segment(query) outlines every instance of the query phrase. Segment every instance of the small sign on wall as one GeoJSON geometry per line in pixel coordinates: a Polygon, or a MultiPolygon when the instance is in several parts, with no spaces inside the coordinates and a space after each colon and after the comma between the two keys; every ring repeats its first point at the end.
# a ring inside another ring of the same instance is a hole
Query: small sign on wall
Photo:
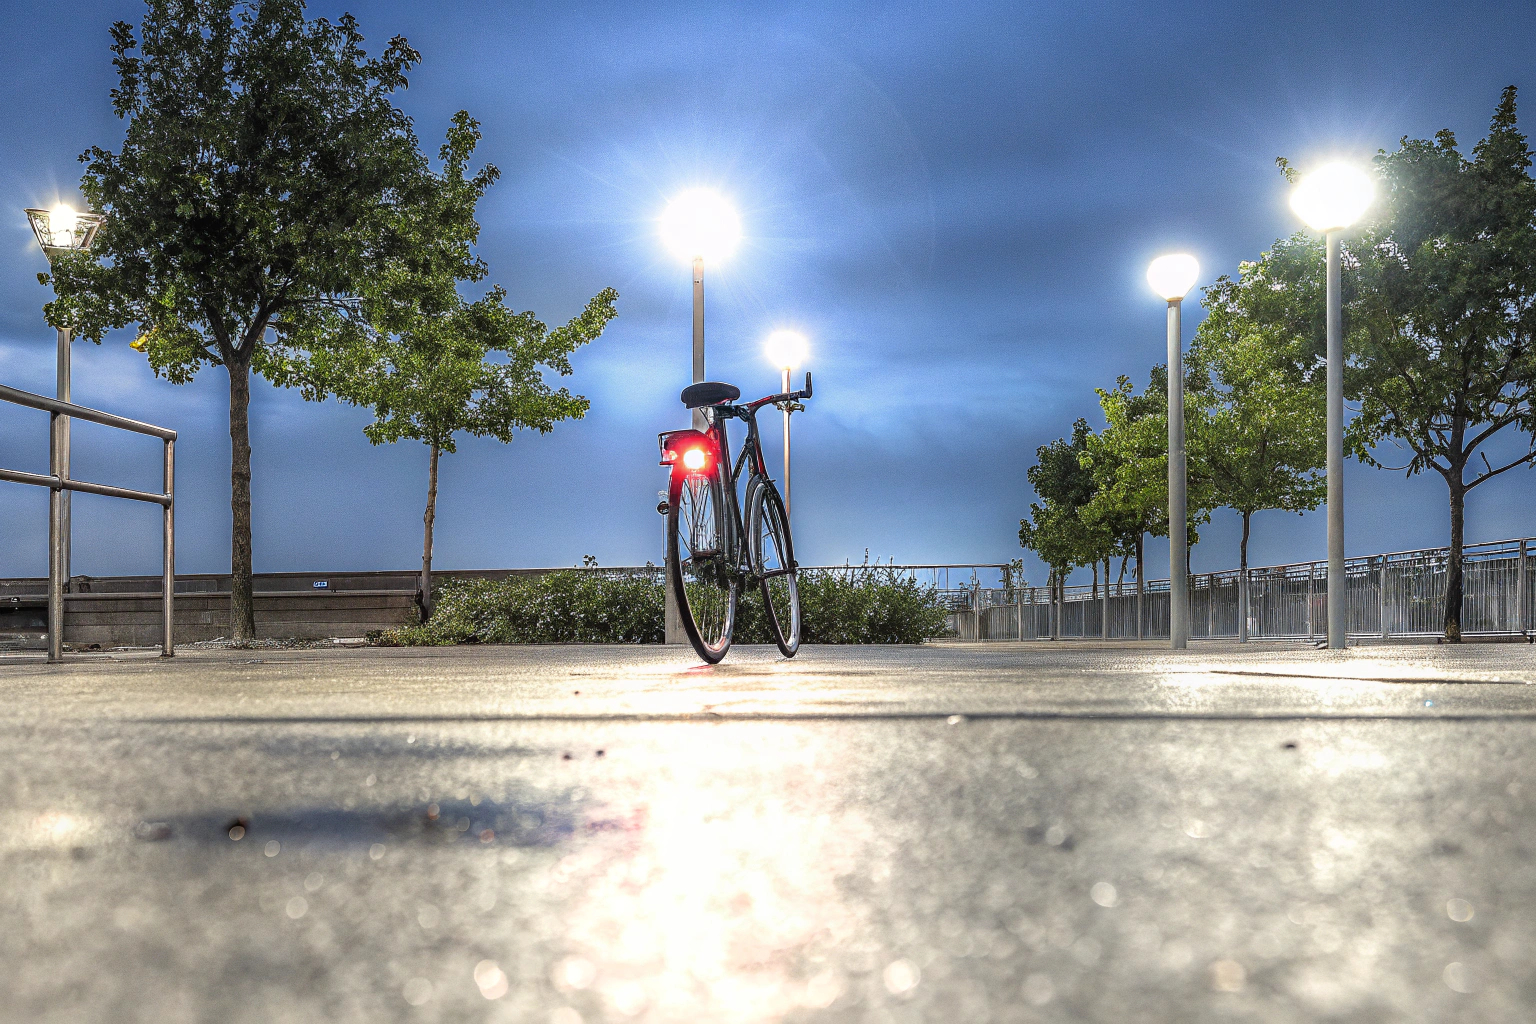
{"type": "Polygon", "coordinates": [[[312,587],[315,589],[329,589],[329,583],[325,580],[319,580],[312,583],[312,587]]]}

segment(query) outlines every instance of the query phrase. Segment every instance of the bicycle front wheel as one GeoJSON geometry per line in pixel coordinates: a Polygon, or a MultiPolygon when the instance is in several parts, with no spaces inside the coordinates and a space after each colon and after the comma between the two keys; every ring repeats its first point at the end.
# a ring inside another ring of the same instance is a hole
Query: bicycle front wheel
{"type": "Polygon", "coordinates": [[[797,654],[802,634],[802,613],[796,566],[786,515],[781,499],[772,483],[764,482],[755,488],[749,500],[748,533],[753,572],[758,576],[770,629],[781,652],[788,658],[797,654]]]}
{"type": "Polygon", "coordinates": [[[719,663],[731,645],[739,590],[739,576],[734,564],[724,487],[717,473],[707,476],[675,474],[669,490],[667,569],[684,629],[697,654],[709,664],[719,663]]]}

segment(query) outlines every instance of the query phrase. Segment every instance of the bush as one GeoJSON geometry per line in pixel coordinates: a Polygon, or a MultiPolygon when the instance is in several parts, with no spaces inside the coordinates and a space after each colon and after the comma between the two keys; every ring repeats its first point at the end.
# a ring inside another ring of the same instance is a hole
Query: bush
{"type": "MultiPolygon", "coordinates": [[[[630,573],[568,570],[496,580],[447,578],[436,591],[433,617],[427,624],[380,631],[370,637],[383,646],[451,645],[465,643],[662,643],[664,639],[664,595],[662,571],[630,573]]],[[[945,612],[936,591],[893,569],[865,566],[801,573],[804,642],[816,644],[915,644],[945,634],[945,612]]],[[[741,595],[734,634],[737,643],[772,643],[760,595],[756,588],[741,595]]]]}

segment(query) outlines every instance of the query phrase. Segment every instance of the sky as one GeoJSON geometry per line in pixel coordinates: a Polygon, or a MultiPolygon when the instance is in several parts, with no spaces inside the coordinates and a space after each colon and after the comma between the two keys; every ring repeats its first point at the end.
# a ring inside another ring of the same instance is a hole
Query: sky
{"type": "MultiPolygon", "coordinates": [[[[398,102],[434,154],[453,112],[466,108],[484,127],[479,157],[503,173],[481,205],[481,253],[514,305],[559,324],[605,286],[619,290],[618,319],[576,358],[568,386],[593,401],[586,419],[503,443],[468,438],[442,464],[435,559],[441,569],[661,562],[656,432],[688,425],[677,392],[690,381],[690,274],[660,243],[656,221],[669,197],[688,187],[713,186],[739,208],[745,237],[736,254],[706,269],[707,373],[754,396],[777,389],[762,340],[785,326],[808,336],[817,393],[794,423],[794,533],[800,562],[995,563],[1023,556],[1032,583],[1047,573],[1016,541],[1036,447],[1066,433],[1079,415],[1101,425],[1094,391],[1126,373],[1140,384],[1164,352],[1164,310],[1143,279],[1148,260],[1170,250],[1196,254],[1206,284],[1297,229],[1274,159],[1360,158],[1449,127],[1470,151],[1506,84],[1530,89],[1536,4],[1502,3],[1129,4],[1125,3],[762,4],[369,2],[352,8],[372,49],[404,34],[424,57],[398,102]]],[[[13,203],[0,217],[0,383],[52,395],[54,334],[41,317],[43,261],[21,209],[78,199],[79,154],[92,144],[116,149],[123,129],[110,110],[109,23],[141,16],[132,0],[77,0],[69,5],[1,4],[0,189],[13,203]]],[[[255,383],[251,407],[256,571],[401,569],[419,565],[428,450],[414,441],[373,448],[362,435],[368,412],[255,383]]],[[[124,332],[75,346],[74,400],[178,429],[178,570],[229,571],[227,374],[209,367],[185,387],[156,379],[124,332]]],[[[1350,464],[1345,477],[1349,555],[1443,545],[1449,532],[1444,482],[1350,464]]],[[[76,494],[74,572],[94,575],[158,572],[158,509],[76,494]]],[[[157,489],[158,443],[91,425],[75,426],[74,476],[157,489]]],[[[0,576],[46,574],[46,491],[0,484],[0,576]]],[[[1520,469],[1472,492],[1467,515],[1469,542],[1536,534],[1532,471],[1520,469]]],[[[1255,516],[1251,565],[1325,558],[1324,514],[1255,516]]],[[[46,470],[46,417],[32,411],[0,406],[0,467],[46,470]]],[[[1197,573],[1237,564],[1237,516],[1219,511],[1191,555],[1197,573]]],[[[1166,564],[1166,542],[1151,542],[1148,567],[1166,564]]],[[[1195,301],[1186,304],[1186,342],[1201,314],[1195,301]]],[[[310,13],[334,18],[349,7],[325,2],[310,13]]]]}

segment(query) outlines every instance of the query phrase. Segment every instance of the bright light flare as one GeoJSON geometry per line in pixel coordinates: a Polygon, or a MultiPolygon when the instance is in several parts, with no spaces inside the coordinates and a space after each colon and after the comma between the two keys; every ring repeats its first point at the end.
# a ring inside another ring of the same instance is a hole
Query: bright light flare
{"type": "Polygon", "coordinates": [[[1184,299],[1199,277],[1199,264],[1195,257],[1187,254],[1169,254],[1154,259],[1148,269],[1147,280],[1155,293],[1170,302],[1184,299]]]}
{"type": "Polygon", "coordinates": [[[775,367],[787,370],[793,370],[804,362],[808,353],[808,342],[804,335],[792,330],[776,330],[770,334],[765,343],[765,350],[770,363],[775,367]]]}
{"type": "Polygon", "coordinates": [[[1370,175],[1356,165],[1337,161],[1320,167],[1305,176],[1292,192],[1290,203],[1292,210],[1315,231],[1324,232],[1346,228],[1355,223],[1374,202],[1375,186],[1370,175]]]}
{"type": "Polygon", "coordinates": [[[78,214],[69,204],[61,202],[53,207],[48,213],[48,229],[53,245],[61,248],[72,246],[78,222],[78,214]]]}
{"type": "Polygon", "coordinates": [[[710,188],[695,188],[679,193],[667,206],[660,218],[660,227],[662,238],[668,249],[681,259],[690,261],[701,258],[712,263],[730,255],[735,249],[741,237],[741,222],[735,210],[725,198],[710,188]]]}
{"type": "Polygon", "coordinates": [[[709,460],[707,454],[702,448],[694,447],[686,450],[682,456],[682,464],[688,471],[697,472],[703,470],[709,460]]]}

